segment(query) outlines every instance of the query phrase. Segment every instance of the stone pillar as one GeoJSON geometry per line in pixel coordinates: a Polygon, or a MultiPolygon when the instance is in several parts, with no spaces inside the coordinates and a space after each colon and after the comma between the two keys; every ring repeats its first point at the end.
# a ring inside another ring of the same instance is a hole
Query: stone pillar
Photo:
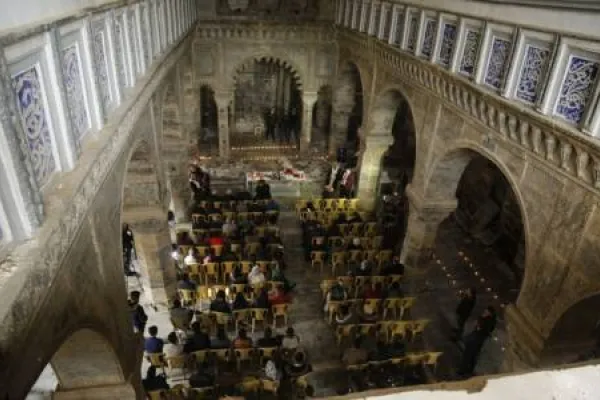
{"type": "Polygon", "coordinates": [[[170,187],[171,199],[173,206],[173,211],[175,215],[176,222],[179,223],[187,222],[189,219],[187,214],[191,197],[191,192],[187,177],[187,176],[180,173],[170,176],[170,187]]]}
{"type": "Polygon", "coordinates": [[[171,256],[172,247],[171,237],[165,211],[159,207],[151,207],[142,209],[127,210],[124,220],[129,224],[134,233],[136,251],[143,269],[142,277],[147,278],[151,291],[150,295],[155,306],[168,306],[170,300],[176,295],[176,273],[171,256]]]}
{"type": "Polygon", "coordinates": [[[504,360],[502,368],[506,372],[519,372],[541,367],[540,361],[545,342],[544,338],[537,327],[531,321],[534,319],[527,317],[515,304],[511,304],[506,307],[504,315],[507,333],[506,346],[504,360]]]}
{"type": "Polygon", "coordinates": [[[305,92],[302,96],[303,103],[303,107],[302,130],[300,140],[300,151],[305,152],[309,150],[310,142],[311,144],[312,129],[313,109],[319,95],[315,92],[305,92]]]}
{"type": "Polygon", "coordinates": [[[371,211],[375,208],[383,155],[393,141],[392,135],[368,135],[361,140],[361,156],[360,169],[358,175],[358,185],[357,196],[359,199],[360,208],[371,211]]]}
{"type": "Polygon", "coordinates": [[[427,201],[409,184],[406,188],[406,193],[409,203],[409,212],[407,229],[402,249],[401,260],[404,264],[410,267],[419,267],[423,261],[429,257],[433,248],[440,223],[447,218],[450,213],[456,209],[457,203],[457,199],[449,199],[446,201],[427,201]]]}
{"type": "Polygon", "coordinates": [[[129,399],[134,400],[137,398],[136,393],[131,384],[125,383],[124,384],[101,386],[97,386],[86,388],[81,388],[61,391],[60,389],[52,394],[52,400],[79,400],[83,399],[90,400],[105,400],[120,399],[127,400],[129,399]]]}
{"type": "Polygon", "coordinates": [[[219,148],[219,156],[226,159],[229,158],[230,148],[230,128],[229,107],[232,102],[233,96],[231,92],[217,92],[215,95],[215,101],[217,106],[218,112],[219,148]]]}
{"type": "Polygon", "coordinates": [[[337,149],[345,143],[348,132],[348,129],[352,108],[351,104],[343,107],[333,105],[331,120],[331,129],[329,138],[328,149],[330,155],[336,154],[337,149]]]}

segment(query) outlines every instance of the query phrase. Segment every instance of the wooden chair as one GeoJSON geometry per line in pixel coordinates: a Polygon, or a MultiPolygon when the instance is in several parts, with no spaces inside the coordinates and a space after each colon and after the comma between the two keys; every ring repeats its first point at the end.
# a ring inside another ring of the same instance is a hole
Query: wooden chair
{"type": "Polygon", "coordinates": [[[426,327],[429,325],[430,321],[429,319],[423,319],[419,320],[413,321],[412,325],[407,326],[407,328],[411,330],[411,335],[410,339],[414,342],[416,338],[422,335],[426,327]]]}
{"type": "Polygon", "coordinates": [[[197,286],[196,291],[197,300],[210,300],[209,287],[206,285],[201,285],[197,286]]]}
{"type": "Polygon", "coordinates": [[[242,273],[244,274],[248,274],[251,270],[253,265],[251,261],[241,261],[240,264],[242,273]]]}
{"type": "Polygon", "coordinates": [[[377,257],[379,265],[382,266],[382,265],[391,261],[393,256],[393,250],[392,250],[386,249],[388,250],[380,250],[377,257]]]}
{"type": "Polygon", "coordinates": [[[197,364],[203,364],[207,362],[210,351],[208,350],[200,350],[198,351],[192,352],[190,355],[193,361],[197,364]]]}
{"type": "Polygon", "coordinates": [[[230,245],[230,249],[232,253],[233,253],[239,257],[242,253],[242,245],[239,243],[231,243],[230,245]]]}
{"type": "Polygon", "coordinates": [[[180,355],[178,356],[170,357],[166,358],[166,362],[168,367],[168,374],[169,378],[173,379],[173,370],[178,369],[182,371],[183,378],[182,379],[186,380],[187,364],[188,359],[187,355],[180,355]]]}
{"type": "Polygon", "coordinates": [[[390,275],[388,278],[390,282],[390,285],[396,282],[401,283],[403,279],[403,275],[395,274],[394,275],[390,275]]]}
{"type": "Polygon", "coordinates": [[[345,242],[343,236],[332,236],[328,238],[328,242],[329,248],[333,250],[334,251],[343,251],[345,248],[345,242]]]}
{"type": "Polygon", "coordinates": [[[403,296],[402,301],[399,302],[400,314],[399,319],[403,319],[404,316],[406,311],[412,308],[416,299],[415,297],[404,297],[403,296]]]}
{"type": "Polygon", "coordinates": [[[277,304],[272,306],[272,316],[273,322],[272,326],[274,330],[276,327],[277,317],[283,317],[284,321],[284,326],[288,326],[288,312],[289,304],[277,304]]]}
{"type": "Polygon", "coordinates": [[[172,400],[183,400],[187,399],[185,386],[182,384],[177,384],[169,389],[168,394],[168,398],[172,400]]]}
{"type": "Polygon", "coordinates": [[[261,366],[263,365],[266,358],[273,359],[275,353],[279,350],[278,347],[259,347],[261,348],[257,348],[257,350],[261,366]]]}
{"type": "Polygon", "coordinates": [[[260,380],[261,386],[261,390],[264,391],[268,392],[275,396],[276,396],[279,388],[279,382],[270,380],[268,379],[262,379],[260,380]]]}
{"type": "Polygon", "coordinates": [[[253,359],[254,353],[254,349],[250,348],[246,349],[235,349],[235,354],[236,364],[238,372],[241,371],[241,366],[242,362],[247,361],[251,363],[253,359]]]}
{"type": "Polygon", "coordinates": [[[155,367],[157,368],[161,368],[166,375],[165,368],[167,365],[167,363],[165,359],[165,355],[161,352],[162,353],[145,353],[146,358],[150,365],[155,367]]]}
{"type": "Polygon", "coordinates": [[[150,400],[165,400],[169,399],[169,391],[165,389],[161,389],[163,390],[158,390],[150,391],[146,393],[148,396],[150,400]]]}
{"type": "Polygon", "coordinates": [[[335,285],[337,281],[336,279],[325,279],[320,283],[321,293],[322,291],[322,296],[325,298],[327,294],[333,285],[335,285]]]}
{"type": "Polygon", "coordinates": [[[328,323],[333,323],[334,321],[334,317],[336,313],[341,306],[345,302],[343,301],[329,301],[326,306],[326,313],[327,311],[326,320],[330,322],[328,323]]]}
{"type": "Polygon", "coordinates": [[[251,309],[243,309],[239,310],[234,310],[232,313],[233,319],[235,322],[235,327],[236,331],[238,331],[240,326],[240,324],[245,325],[249,323],[251,319],[251,309]]]}
{"type": "Polygon", "coordinates": [[[266,234],[266,227],[262,226],[259,226],[255,228],[256,235],[261,238],[264,238],[266,234]]]}
{"type": "Polygon", "coordinates": [[[322,275],[323,271],[325,264],[326,256],[326,252],[322,251],[312,251],[311,254],[311,265],[314,269],[320,266],[320,271],[322,275]]]}
{"type": "Polygon", "coordinates": [[[214,252],[215,256],[219,257],[222,256],[223,252],[224,245],[211,245],[210,247],[214,252]]]}
{"type": "Polygon", "coordinates": [[[353,236],[358,236],[360,237],[362,232],[363,226],[364,224],[361,222],[355,222],[350,224],[350,231],[353,236]]]}
{"type": "Polygon", "coordinates": [[[355,326],[351,324],[349,325],[338,325],[336,328],[336,335],[338,346],[341,346],[343,340],[346,338],[350,339],[355,326]]]}
{"type": "Polygon", "coordinates": [[[259,243],[253,242],[255,243],[247,243],[245,247],[245,251],[248,256],[256,256],[260,250],[261,244],[259,243]]]}
{"type": "Polygon", "coordinates": [[[221,263],[222,268],[221,269],[221,279],[223,284],[227,284],[228,280],[228,278],[233,272],[238,263],[234,261],[226,261],[221,263]]]}
{"type": "Polygon", "coordinates": [[[365,299],[364,302],[365,305],[368,305],[379,313],[381,309],[382,301],[382,299],[365,299]]]}
{"type": "Polygon", "coordinates": [[[211,222],[222,222],[223,218],[222,214],[218,213],[211,213],[213,214],[209,214],[208,217],[209,218],[211,222]]]}
{"type": "Polygon", "coordinates": [[[256,263],[260,268],[261,270],[265,275],[269,270],[270,267],[272,263],[271,261],[260,260],[262,261],[256,261],[256,263]]]}
{"type": "Polygon", "coordinates": [[[370,239],[371,243],[371,249],[376,250],[382,249],[381,248],[383,244],[383,236],[377,235],[379,236],[375,236],[370,239]]]}
{"type": "Polygon", "coordinates": [[[405,299],[401,298],[388,298],[384,300],[383,305],[383,314],[382,316],[384,320],[389,316],[387,315],[393,313],[394,317],[394,319],[398,319],[398,313],[401,308],[402,302],[405,299]]]}
{"type": "Polygon", "coordinates": [[[186,257],[188,255],[189,251],[193,246],[187,245],[178,245],[178,248],[179,254],[181,257],[182,258],[186,257]]]}
{"type": "Polygon", "coordinates": [[[268,313],[268,309],[252,308],[254,309],[250,309],[252,321],[252,325],[251,330],[252,334],[254,334],[256,328],[257,322],[262,323],[263,327],[265,326],[266,322],[266,318],[268,313]]]}
{"type": "Polygon", "coordinates": [[[195,213],[191,215],[192,223],[193,224],[199,224],[205,222],[206,222],[206,216],[202,214],[195,213]]]}
{"type": "Polygon", "coordinates": [[[377,235],[378,228],[377,227],[377,222],[368,222],[364,224],[364,234],[367,236],[372,237],[377,235]]]}
{"type": "Polygon", "coordinates": [[[350,235],[350,225],[345,223],[341,223],[343,224],[338,224],[338,227],[340,232],[343,237],[346,237],[350,235]]]}
{"type": "Polygon", "coordinates": [[[237,215],[237,221],[239,222],[243,222],[248,221],[249,217],[249,213],[247,212],[238,212],[237,215]]]}
{"type": "Polygon", "coordinates": [[[219,349],[217,350],[211,350],[210,354],[212,355],[217,362],[221,362],[226,364],[230,362],[231,358],[231,354],[230,349],[219,349]]]}
{"type": "Polygon", "coordinates": [[[190,388],[189,391],[189,395],[190,395],[189,399],[196,400],[203,400],[212,399],[214,395],[215,390],[216,390],[215,386],[208,386],[210,387],[196,388],[190,388]]]}
{"type": "Polygon", "coordinates": [[[209,284],[211,278],[214,279],[214,283],[218,283],[219,277],[219,272],[218,263],[210,262],[212,263],[207,263],[203,265],[204,273],[204,280],[205,284],[209,284]]]}
{"type": "Polygon", "coordinates": [[[362,261],[363,253],[363,251],[361,250],[350,250],[348,260],[352,262],[359,263],[362,261]]]}
{"type": "Polygon", "coordinates": [[[239,388],[241,392],[245,395],[252,393],[256,393],[260,390],[261,386],[261,382],[259,379],[252,377],[247,377],[239,384],[239,388]]]}
{"type": "Polygon", "coordinates": [[[427,357],[424,359],[423,363],[431,368],[433,375],[435,375],[439,359],[443,353],[444,352],[428,352],[426,353],[427,357]]]}

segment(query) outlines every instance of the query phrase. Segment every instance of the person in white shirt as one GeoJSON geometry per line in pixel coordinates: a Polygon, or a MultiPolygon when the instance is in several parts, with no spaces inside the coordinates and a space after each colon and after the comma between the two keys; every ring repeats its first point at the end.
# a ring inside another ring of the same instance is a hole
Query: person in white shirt
{"type": "Polygon", "coordinates": [[[282,341],[282,348],[288,350],[294,350],[299,347],[299,343],[300,341],[293,328],[289,327],[286,331],[286,334],[282,341]]]}
{"type": "Polygon", "coordinates": [[[266,280],[265,276],[258,265],[255,265],[252,269],[248,276],[249,283],[252,285],[260,284],[265,282],[266,280]]]}
{"type": "Polygon", "coordinates": [[[166,358],[175,357],[179,356],[183,354],[183,346],[179,343],[177,335],[175,332],[171,332],[167,338],[167,343],[163,346],[163,351],[166,357],[166,358]]]}
{"type": "Polygon", "coordinates": [[[190,249],[188,252],[188,254],[184,259],[184,264],[187,266],[195,264],[199,263],[198,262],[194,255],[194,249],[190,249]]]}

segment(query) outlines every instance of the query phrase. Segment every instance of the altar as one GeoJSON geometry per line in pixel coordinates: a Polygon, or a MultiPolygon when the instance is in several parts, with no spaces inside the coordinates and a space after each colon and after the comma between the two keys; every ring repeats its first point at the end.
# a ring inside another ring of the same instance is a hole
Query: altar
{"type": "Polygon", "coordinates": [[[270,186],[272,196],[277,197],[298,197],[302,196],[303,188],[308,181],[306,172],[293,168],[285,168],[281,170],[273,171],[252,171],[246,173],[246,187],[249,192],[253,194],[255,185],[258,181],[263,180],[270,186]]]}

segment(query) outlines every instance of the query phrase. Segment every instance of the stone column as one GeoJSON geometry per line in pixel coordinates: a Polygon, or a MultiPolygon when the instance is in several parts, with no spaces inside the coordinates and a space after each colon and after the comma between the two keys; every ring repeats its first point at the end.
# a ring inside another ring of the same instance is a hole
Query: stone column
{"type": "Polygon", "coordinates": [[[381,173],[382,157],[390,145],[393,141],[392,135],[368,135],[361,140],[361,156],[360,169],[358,175],[358,185],[357,196],[359,199],[360,208],[371,211],[375,208],[379,183],[379,178],[381,173]]]}
{"type": "Polygon", "coordinates": [[[340,147],[345,143],[348,132],[348,129],[350,118],[352,111],[352,105],[338,106],[333,106],[331,121],[331,129],[329,138],[328,149],[330,155],[334,155],[339,147],[340,147]]]}
{"type": "Polygon", "coordinates": [[[229,106],[232,102],[233,96],[231,92],[215,92],[215,101],[217,105],[218,111],[219,147],[219,156],[226,159],[229,158],[230,146],[229,106]]]}
{"type": "Polygon", "coordinates": [[[302,94],[303,105],[303,109],[302,130],[300,140],[300,151],[305,152],[309,150],[310,142],[311,144],[312,129],[313,109],[319,95],[315,92],[306,92],[302,94]]]}
{"type": "Polygon", "coordinates": [[[136,251],[141,265],[143,278],[147,278],[151,291],[150,295],[154,305],[166,307],[176,294],[176,273],[171,256],[171,238],[165,211],[160,206],[141,209],[127,210],[124,220],[130,225],[134,233],[136,251]]]}
{"type": "Polygon", "coordinates": [[[541,367],[540,362],[542,352],[544,348],[545,340],[540,331],[532,322],[532,318],[527,317],[517,306],[511,304],[506,307],[504,315],[507,333],[506,346],[505,354],[502,369],[506,372],[519,372],[541,367]]]}
{"type": "Polygon", "coordinates": [[[52,400],[78,400],[82,399],[93,400],[105,400],[120,399],[127,400],[129,399],[134,400],[137,398],[136,393],[131,384],[126,383],[116,385],[98,386],[86,388],[81,388],[61,391],[60,389],[52,394],[52,400]]]}
{"type": "Polygon", "coordinates": [[[175,217],[177,223],[182,223],[188,221],[187,213],[191,197],[191,192],[187,177],[187,176],[179,173],[170,176],[170,187],[171,199],[173,206],[173,210],[175,217]]]}
{"type": "Polygon", "coordinates": [[[407,229],[402,249],[401,260],[404,264],[410,267],[419,267],[423,261],[429,257],[434,245],[439,225],[450,213],[456,209],[457,203],[457,199],[449,199],[446,201],[427,201],[409,184],[406,188],[406,193],[409,203],[409,212],[407,229]]]}

